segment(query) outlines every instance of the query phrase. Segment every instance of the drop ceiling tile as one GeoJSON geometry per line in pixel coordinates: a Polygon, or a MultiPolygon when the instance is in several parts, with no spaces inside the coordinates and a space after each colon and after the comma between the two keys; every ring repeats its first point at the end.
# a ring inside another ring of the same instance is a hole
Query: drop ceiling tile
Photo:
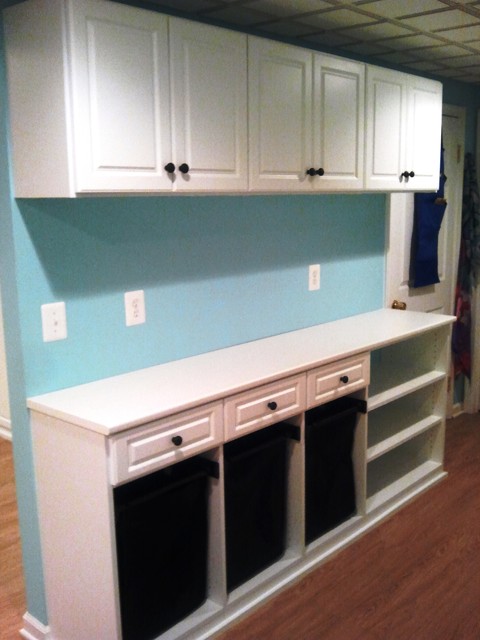
{"type": "Polygon", "coordinates": [[[348,33],[353,37],[363,40],[376,40],[407,35],[411,34],[411,31],[405,28],[386,22],[363,26],[355,28],[349,29],[348,33]]]}
{"type": "Polygon", "coordinates": [[[428,72],[435,73],[442,68],[441,64],[431,61],[421,61],[417,62],[408,62],[408,66],[412,69],[419,72],[428,72]]]}
{"type": "Polygon", "coordinates": [[[251,9],[248,5],[243,6],[228,7],[209,12],[207,17],[211,18],[235,25],[246,26],[264,22],[271,21],[271,15],[251,9]]]}
{"type": "Polygon", "coordinates": [[[180,11],[191,12],[197,12],[207,10],[218,6],[217,2],[210,0],[162,0],[159,2],[150,2],[149,4],[153,5],[160,9],[163,7],[180,11]]]}
{"type": "Polygon", "coordinates": [[[290,20],[291,21],[278,21],[261,25],[259,28],[266,33],[279,35],[287,37],[300,37],[312,33],[315,29],[311,26],[290,20]]]}
{"type": "Polygon", "coordinates": [[[404,19],[403,23],[407,25],[424,31],[431,32],[440,29],[461,27],[480,22],[478,18],[462,11],[458,10],[448,10],[430,14],[404,19]]]}
{"type": "Polygon", "coordinates": [[[320,47],[338,47],[343,49],[347,45],[352,44],[356,41],[343,32],[325,31],[324,32],[307,35],[302,38],[302,41],[310,42],[316,44],[320,47]]]}
{"type": "Polygon", "coordinates": [[[341,28],[364,24],[371,23],[373,19],[349,9],[336,9],[331,11],[324,11],[309,17],[309,22],[316,26],[324,29],[341,28]]]}
{"type": "Polygon", "coordinates": [[[369,2],[361,4],[361,9],[389,19],[397,18],[401,16],[413,15],[422,12],[426,12],[439,9],[445,9],[445,5],[437,0],[372,0],[369,2]]]}
{"type": "Polygon", "coordinates": [[[436,32],[443,37],[454,40],[456,42],[468,42],[476,40],[480,40],[480,22],[479,24],[455,29],[450,29],[438,31],[436,32]]]}
{"type": "Polygon", "coordinates": [[[447,58],[448,57],[442,58],[442,61],[450,67],[457,68],[467,67],[480,64],[480,54],[472,54],[472,55],[447,58]]]}
{"type": "Polygon", "coordinates": [[[425,47],[436,46],[441,45],[443,41],[437,38],[428,36],[429,35],[418,34],[420,35],[415,35],[392,39],[388,41],[388,46],[393,49],[404,50],[409,49],[407,50],[425,47]]]}
{"type": "Polygon", "coordinates": [[[407,52],[386,52],[380,56],[382,60],[384,60],[392,64],[406,64],[406,63],[410,64],[415,58],[407,52]]]}
{"type": "Polygon", "coordinates": [[[378,56],[385,53],[387,51],[385,47],[374,43],[365,42],[361,42],[346,46],[345,50],[349,52],[361,55],[372,56],[378,56]]]}
{"type": "Polygon", "coordinates": [[[279,17],[282,17],[301,14],[309,12],[314,12],[326,8],[331,8],[332,5],[328,2],[323,0],[256,0],[251,7],[257,10],[267,12],[279,17]]]}
{"type": "Polygon", "coordinates": [[[442,59],[453,58],[457,56],[465,56],[465,50],[458,46],[452,45],[444,45],[428,48],[422,49],[416,53],[420,53],[423,60],[424,59],[430,60],[433,59],[442,59]]]}

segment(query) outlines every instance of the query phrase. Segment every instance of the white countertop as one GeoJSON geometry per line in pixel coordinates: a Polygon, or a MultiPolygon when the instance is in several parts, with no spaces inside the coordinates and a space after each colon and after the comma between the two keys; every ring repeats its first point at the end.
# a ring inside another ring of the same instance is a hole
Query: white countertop
{"type": "Polygon", "coordinates": [[[215,400],[352,355],[377,348],[424,332],[429,329],[447,325],[455,321],[455,317],[451,316],[387,309],[375,311],[243,344],[172,362],[29,398],[26,403],[30,409],[103,434],[108,435],[215,400]]]}

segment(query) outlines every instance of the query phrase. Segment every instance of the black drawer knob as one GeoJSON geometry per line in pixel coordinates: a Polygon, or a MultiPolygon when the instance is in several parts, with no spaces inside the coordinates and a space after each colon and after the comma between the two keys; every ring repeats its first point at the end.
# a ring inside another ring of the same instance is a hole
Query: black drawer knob
{"type": "Polygon", "coordinates": [[[313,177],[314,176],[317,174],[316,170],[312,167],[306,170],[306,174],[313,177]]]}
{"type": "Polygon", "coordinates": [[[406,178],[413,178],[415,175],[414,171],[404,171],[402,174],[403,177],[406,178]]]}
{"type": "Polygon", "coordinates": [[[276,402],[274,401],[272,401],[267,404],[267,406],[268,408],[273,411],[277,409],[278,406],[276,402]]]}
{"type": "Polygon", "coordinates": [[[323,176],[325,172],[323,168],[319,168],[316,172],[317,175],[322,176],[323,176]]]}
{"type": "Polygon", "coordinates": [[[188,173],[190,168],[188,164],[184,163],[182,163],[179,167],[179,171],[184,174],[186,174],[188,173]]]}
{"type": "Polygon", "coordinates": [[[164,168],[167,173],[171,173],[175,172],[175,164],[171,162],[170,162],[166,164],[164,168]]]}
{"type": "Polygon", "coordinates": [[[172,443],[176,446],[181,446],[183,442],[183,438],[179,435],[177,435],[172,437],[172,443]]]}
{"type": "Polygon", "coordinates": [[[340,377],[340,382],[344,383],[345,384],[349,382],[349,377],[346,375],[344,375],[340,377]]]}

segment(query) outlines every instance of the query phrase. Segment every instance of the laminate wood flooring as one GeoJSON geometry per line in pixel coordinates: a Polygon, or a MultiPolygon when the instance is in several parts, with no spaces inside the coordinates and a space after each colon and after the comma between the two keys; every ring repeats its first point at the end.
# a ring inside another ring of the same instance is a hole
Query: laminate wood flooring
{"type": "Polygon", "coordinates": [[[217,640],[480,640],[480,415],[463,415],[448,422],[445,463],[449,477],[332,559],[271,600],[231,629],[217,636],[217,640]]]}
{"type": "Polygon", "coordinates": [[[4,439],[0,438],[0,640],[11,640],[19,637],[19,630],[22,626],[22,617],[26,610],[19,534],[14,479],[11,443],[4,439]]]}
{"type": "MultiPolygon", "coordinates": [[[[278,595],[227,631],[217,635],[216,640],[480,640],[480,415],[463,415],[447,423],[446,466],[448,478],[329,561],[278,595]]],[[[25,609],[11,451],[11,444],[0,439],[0,640],[17,639],[25,609]]]]}

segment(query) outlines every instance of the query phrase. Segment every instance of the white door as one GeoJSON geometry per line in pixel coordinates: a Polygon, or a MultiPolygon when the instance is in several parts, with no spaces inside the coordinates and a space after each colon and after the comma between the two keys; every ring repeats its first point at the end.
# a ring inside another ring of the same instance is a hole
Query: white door
{"type": "Polygon", "coordinates": [[[69,3],[70,13],[72,61],[71,65],[74,143],[76,167],[76,192],[171,190],[171,181],[163,166],[171,160],[170,108],[167,17],[154,12],[149,12],[119,4],[92,0],[77,0],[69,3]]]}
{"type": "Polygon", "coordinates": [[[388,238],[386,264],[386,289],[385,306],[391,307],[394,300],[407,303],[407,309],[452,314],[454,309],[454,292],[456,280],[460,236],[463,180],[464,137],[465,117],[463,108],[445,106],[443,110],[442,126],[443,143],[445,150],[445,174],[447,178],[445,189],[447,204],[439,236],[439,252],[438,262],[440,283],[426,287],[414,288],[409,287],[411,242],[413,226],[413,193],[393,193],[389,195],[388,238]]]}
{"type": "Polygon", "coordinates": [[[11,425],[9,401],[8,390],[7,367],[5,348],[3,318],[0,296],[0,437],[6,437],[7,439],[11,439],[11,425]]]}
{"type": "Polygon", "coordinates": [[[172,18],[169,23],[172,100],[173,155],[172,160],[176,167],[170,176],[176,190],[246,190],[248,182],[247,155],[247,35],[214,27],[172,18]]]}
{"type": "Polygon", "coordinates": [[[363,188],[364,144],[364,107],[365,65],[355,62],[318,54],[314,58],[314,107],[313,111],[314,133],[313,164],[316,169],[320,168],[324,173],[312,180],[312,186],[319,190],[343,190],[354,189],[359,190],[363,188]]]}
{"type": "Polygon", "coordinates": [[[312,168],[312,70],[313,56],[310,51],[292,46],[249,36],[249,116],[250,190],[259,191],[311,191],[310,177],[306,173],[307,169],[312,168]]]}

